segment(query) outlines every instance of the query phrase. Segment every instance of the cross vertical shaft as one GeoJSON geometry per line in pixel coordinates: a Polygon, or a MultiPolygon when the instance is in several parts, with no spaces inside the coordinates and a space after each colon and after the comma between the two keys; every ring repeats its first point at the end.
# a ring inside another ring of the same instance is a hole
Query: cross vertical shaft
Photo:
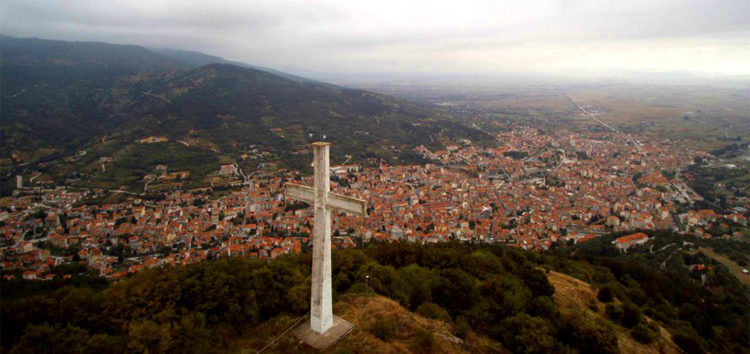
{"type": "Polygon", "coordinates": [[[331,224],[331,211],[335,210],[355,215],[367,216],[366,201],[358,198],[330,192],[329,150],[331,143],[317,142],[312,144],[314,152],[314,182],[312,187],[289,182],[285,184],[287,198],[312,204],[314,208],[313,247],[310,325],[295,330],[295,335],[303,341],[318,349],[323,349],[342,338],[353,328],[352,324],[341,318],[333,316],[332,309],[331,224]]]}
{"type": "Polygon", "coordinates": [[[333,325],[332,302],[331,265],[331,210],[328,205],[330,187],[329,150],[331,143],[319,142],[313,144],[314,154],[314,221],[313,244],[312,282],[311,295],[311,330],[323,334],[333,325]]]}

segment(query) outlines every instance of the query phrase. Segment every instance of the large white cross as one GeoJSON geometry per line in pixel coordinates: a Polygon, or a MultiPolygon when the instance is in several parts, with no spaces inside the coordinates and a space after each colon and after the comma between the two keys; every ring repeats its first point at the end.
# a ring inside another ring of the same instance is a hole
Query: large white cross
{"type": "Polygon", "coordinates": [[[313,246],[311,301],[311,330],[321,334],[325,333],[333,325],[332,302],[331,263],[331,210],[335,209],[358,215],[366,215],[366,202],[361,199],[330,192],[329,148],[331,144],[326,142],[316,142],[312,144],[314,152],[314,188],[298,184],[290,183],[285,184],[287,194],[290,198],[309,203],[314,206],[313,246]]]}

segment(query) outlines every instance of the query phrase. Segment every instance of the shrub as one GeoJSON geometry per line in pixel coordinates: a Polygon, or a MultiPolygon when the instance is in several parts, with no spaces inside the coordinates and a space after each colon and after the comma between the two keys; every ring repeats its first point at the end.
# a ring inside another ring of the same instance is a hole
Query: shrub
{"type": "Polygon", "coordinates": [[[422,329],[420,329],[414,334],[414,339],[410,345],[411,349],[416,353],[431,353],[434,351],[435,343],[434,335],[430,332],[422,329]]]}
{"type": "Polygon", "coordinates": [[[649,344],[653,342],[657,339],[659,331],[657,326],[652,323],[647,323],[643,321],[638,324],[631,330],[631,334],[634,339],[639,342],[645,344],[649,344]]]}
{"type": "Polygon", "coordinates": [[[14,353],[40,353],[47,352],[48,345],[52,343],[61,345],[61,348],[66,348],[71,352],[83,352],[90,337],[88,331],[74,326],[60,327],[53,327],[46,324],[36,326],[32,325],[27,327],[16,346],[12,351],[14,353]]]}
{"type": "Polygon", "coordinates": [[[455,328],[455,332],[456,336],[462,339],[466,339],[468,335],[471,330],[471,326],[468,323],[463,317],[459,317],[456,322],[455,328]]]}
{"type": "Polygon", "coordinates": [[[558,337],[583,353],[619,353],[616,335],[606,326],[602,326],[597,323],[579,315],[574,315],[567,318],[565,324],[558,333],[558,337]]]}
{"type": "Polygon", "coordinates": [[[424,302],[417,308],[416,312],[421,315],[426,317],[443,321],[448,322],[452,319],[451,318],[447,311],[438,305],[431,302],[424,302]]]}
{"type": "Polygon", "coordinates": [[[612,289],[608,286],[603,286],[599,291],[597,295],[598,300],[599,300],[606,303],[612,302],[614,298],[614,295],[612,289]]]}
{"type": "Polygon", "coordinates": [[[382,318],[378,318],[371,327],[371,331],[374,336],[384,341],[390,340],[393,336],[395,332],[395,324],[392,319],[382,318]]]}
{"type": "Polygon", "coordinates": [[[697,335],[690,335],[683,333],[677,333],[672,336],[673,341],[683,350],[688,354],[701,354],[706,353],[702,346],[701,342],[697,339],[697,335]]]}
{"type": "Polygon", "coordinates": [[[614,304],[615,303],[610,303],[606,304],[606,314],[609,319],[614,322],[619,323],[621,322],[624,314],[623,311],[622,307],[614,304]]]}
{"type": "Polygon", "coordinates": [[[529,314],[539,317],[548,318],[553,318],[558,312],[557,308],[552,298],[547,296],[540,296],[533,299],[529,310],[529,314]]]}
{"type": "Polygon", "coordinates": [[[503,345],[507,346],[512,352],[535,353],[543,353],[552,352],[555,347],[555,338],[551,336],[552,328],[550,323],[543,319],[536,317],[532,317],[526,314],[520,314],[515,316],[507,318],[501,322],[502,330],[498,332],[501,334],[503,345]]]}
{"type": "Polygon", "coordinates": [[[622,325],[628,328],[632,328],[643,320],[643,317],[640,309],[634,304],[629,303],[624,306],[623,312],[623,316],[621,322],[622,325]]]}
{"type": "Polygon", "coordinates": [[[547,276],[543,270],[535,269],[526,269],[521,273],[521,277],[526,285],[528,286],[532,293],[532,296],[536,297],[539,296],[551,296],[555,293],[555,289],[548,280],[547,276]]]}

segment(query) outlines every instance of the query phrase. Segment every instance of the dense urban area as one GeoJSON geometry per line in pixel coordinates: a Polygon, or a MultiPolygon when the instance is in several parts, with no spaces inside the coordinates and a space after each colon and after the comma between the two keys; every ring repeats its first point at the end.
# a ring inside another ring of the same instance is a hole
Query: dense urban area
{"type": "MultiPolygon", "coordinates": [[[[720,214],[711,209],[697,208],[695,202],[703,199],[682,180],[681,171],[710,155],[667,141],[639,140],[638,136],[614,132],[582,133],[561,132],[547,133],[535,128],[523,126],[496,135],[497,147],[481,148],[464,139],[437,152],[420,146],[413,150],[426,160],[425,165],[386,165],[367,167],[352,164],[331,166],[332,189],[367,200],[368,216],[339,215],[333,219],[334,247],[347,248],[369,240],[400,240],[421,243],[434,243],[455,240],[503,244],[527,249],[544,250],[566,244],[586,242],[606,233],[631,231],[632,235],[618,240],[621,251],[646,240],[639,230],[670,230],[706,238],[740,238],[747,223],[746,209],[737,206],[720,214]]],[[[45,280],[72,276],[58,271],[60,265],[84,262],[93,274],[117,280],[140,270],[163,265],[186,265],[204,260],[237,255],[266,259],[309,248],[313,208],[284,196],[284,184],[292,180],[311,185],[311,178],[294,171],[261,171],[253,176],[245,176],[238,164],[224,164],[217,173],[231,188],[221,195],[209,193],[210,188],[170,191],[162,198],[147,198],[131,192],[121,203],[91,202],[110,192],[61,187],[48,188],[20,185],[1,217],[4,277],[45,280]]],[[[169,166],[161,165],[147,180],[169,174],[169,166]]]]}

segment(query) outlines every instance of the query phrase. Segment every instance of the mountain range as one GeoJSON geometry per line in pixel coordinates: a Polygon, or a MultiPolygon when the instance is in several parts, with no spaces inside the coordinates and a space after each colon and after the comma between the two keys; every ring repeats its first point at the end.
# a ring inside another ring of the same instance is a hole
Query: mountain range
{"type": "MultiPolygon", "coordinates": [[[[310,141],[327,140],[334,143],[333,160],[346,158],[360,161],[384,159],[391,162],[416,160],[412,148],[421,144],[435,149],[462,138],[481,144],[493,140],[486,134],[425,106],[366,91],[341,87],[269,69],[231,61],[197,52],[92,42],[72,42],[0,36],[1,113],[0,134],[3,146],[0,162],[5,168],[4,178],[37,170],[48,173],[57,182],[69,174],[100,175],[98,159],[111,159],[114,170],[137,167],[145,171],[154,166],[133,166],[139,156],[171,150],[171,157],[153,159],[150,163],[165,162],[175,156],[186,156],[182,161],[172,161],[172,165],[185,165],[198,179],[204,172],[217,168],[219,163],[234,161],[250,151],[266,151],[283,167],[304,168],[309,162],[307,146],[310,141]],[[156,136],[167,139],[167,146],[159,149],[138,147],[138,140],[156,136]],[[70,157],[79,154],[72,165],[70,157]]],[[[122,179],[111,174],[102,178],[116,184],[122,179]]]]}

